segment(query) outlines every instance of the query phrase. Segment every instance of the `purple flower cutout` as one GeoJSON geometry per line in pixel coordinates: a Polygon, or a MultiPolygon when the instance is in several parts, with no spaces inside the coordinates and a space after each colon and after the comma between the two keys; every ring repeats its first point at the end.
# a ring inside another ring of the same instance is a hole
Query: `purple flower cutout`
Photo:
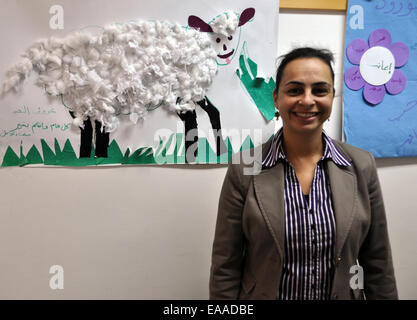
{"type": "Polygon", "coordinates": [[[359,38],[352,41],[347,48],[347,57],[350,62],[355,65],[347,70],[344,75],[345,84],[352,90],[359,90],[363,87],[363,98],[372,105],[376,105],[383,101],[386,91],[390,94],[395,95],[401,93],[404,89],[406,85],[406,76],[401,70],[396,69],[406,64],[409,58],[409,48],[405,43],[401,42],[392,43],[391,33],[384,29],[377,29],[370,34],[368,42],[359,38]]]}

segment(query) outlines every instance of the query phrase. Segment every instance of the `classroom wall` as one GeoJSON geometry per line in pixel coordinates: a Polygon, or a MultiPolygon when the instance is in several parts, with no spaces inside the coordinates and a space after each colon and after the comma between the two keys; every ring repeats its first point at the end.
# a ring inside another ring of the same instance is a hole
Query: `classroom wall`
{"type": "MultiPolygon", "coordinates": [[[[131,167],[69,168],[0,168],[1,193],[0,234],[0,299],[207,299],[211,248],[213,238],[218,197],[226,170],[225,166],[135,166],[131,167]],[[60,264],[64,269],[64,290],[52,290],[49,286],[49,267],[60,264]]],[[[417,299],[417,215],[417,199],[415,195],[417,176],[416,158],[381,159],[376,162],[385,201],[400,299],[417,299]]],[[[319,45],[331,49],[336,55],[336,97],[331,121],[325,124],[326,131],[335,138],[342,139],[342,113],[341,98],[345,13],[310,12],[282,10],[279,24],[278,55],[297,45],[319,45]]]]}

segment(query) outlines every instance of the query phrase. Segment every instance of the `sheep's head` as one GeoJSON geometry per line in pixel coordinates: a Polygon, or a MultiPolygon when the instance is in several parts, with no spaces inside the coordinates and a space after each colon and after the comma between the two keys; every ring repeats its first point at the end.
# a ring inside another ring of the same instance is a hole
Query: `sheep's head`
{"type": "Polygon", "coordinates": [[[197,29],[202,32],[207,32],[211,35],[213,46],[217,53],[217,58],[216,60],[218,65],[226,65],[230,64],[236,53],[240,40],[240,28],[254,17],[255,13],[255,8],[247,8],[239,15],[231,11],[226,12],[218,16],[208,23],[205,22],[200,18],[196,16],[189,16],[188,23],[190,27],[197,29]]]}

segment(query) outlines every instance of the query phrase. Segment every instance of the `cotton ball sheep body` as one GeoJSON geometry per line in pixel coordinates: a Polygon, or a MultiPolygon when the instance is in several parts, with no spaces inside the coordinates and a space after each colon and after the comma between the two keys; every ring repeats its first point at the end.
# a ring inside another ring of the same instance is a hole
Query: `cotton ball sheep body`
{"type": "Polygon", "coordinates": [[[83,127],[83,123],[89,118],[100,122],[108,133],[117,129],[119,123],[117,114],[130,114],[130,118],[133,122],[145,118],[148,108],[162,105],[175,112],[180,113],[195,109],[196,102],[203,99],[217,71],[216,55],[208,35],[179,25],[156,21],[139,21],[138,23],[116,24],[106,27],[100,36],[79,32],[71,34],[63,39],[51,38],[38,41],[27,50],[21,61],[8,71],[6,80],[3,87],[3,92],[14,90],[35,70],[40,74],[36,83],[54,95],[63,95],[65,101],[72,109],[74,116],[74,124],[83,127]]]}

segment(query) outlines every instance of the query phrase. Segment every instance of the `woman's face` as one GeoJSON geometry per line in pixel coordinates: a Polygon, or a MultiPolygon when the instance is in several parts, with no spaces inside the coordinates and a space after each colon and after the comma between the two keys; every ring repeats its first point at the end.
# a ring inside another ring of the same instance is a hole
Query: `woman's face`
{"type": "Polygon", "coordinates": [[[321,132],[324,121],[330,117],[334,95],[333,88],[333,83],[330,68],[325,62],[318,58],[299,58],[288,63],[284,70],[278,90],[278,94],[274,93],[274,103],[279,112],[282,119],[284,128],[295,133],[312,133],[318,130],[321,132]]]}

